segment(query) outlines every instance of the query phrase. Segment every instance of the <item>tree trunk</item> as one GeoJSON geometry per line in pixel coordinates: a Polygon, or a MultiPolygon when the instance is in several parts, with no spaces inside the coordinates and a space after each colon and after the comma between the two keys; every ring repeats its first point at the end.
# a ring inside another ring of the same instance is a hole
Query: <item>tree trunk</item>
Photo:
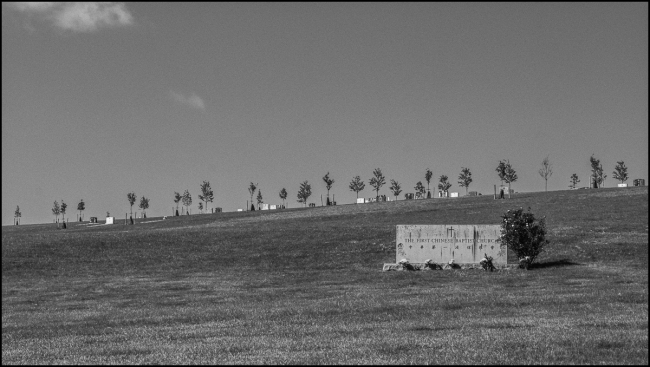
{"type": "Polygon", "coordinates": [[[511,189],[510,182],[508,182],[508,196],[510,200],[511,197],[511,189]]]}

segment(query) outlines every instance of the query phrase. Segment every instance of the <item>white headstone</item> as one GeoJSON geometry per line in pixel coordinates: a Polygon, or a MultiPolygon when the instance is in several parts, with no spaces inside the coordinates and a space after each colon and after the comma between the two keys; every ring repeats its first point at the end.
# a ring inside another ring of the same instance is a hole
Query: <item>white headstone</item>
{"type": "Polygon", "coordinates": [[[242,212],[244,210],[242,209],[237,209],[238,212],[242,212]]]}
{"type": "Polygon", "coordinates": [[[274,210],[277,209],[277,205],[273,204],[271,205],[270,206],[270,210],[274,210]]]}
{"type": "Polygon", "coordinates": [[[405,259],[412,263],[424,263],[428,258],[437,263],[447,263],[453,258],[457,264],[474,263],[478,264],[485,254],[492,257],[495,264],[507,264],[507,246],[501,245],[500,236],[501,225],[396,225],[396,262],[405,259]]]}
{"type": "Polygon", "coordinates": [[[618,187],[627,187],[627,184],[623,183],[619,184],[618,183],[618,187]]]}
{"type": "Polygon", "coordinates": [[[269,208],[269,204],[263,204],[265,203],[261,204],[261,210],[268,210],[269,208]]]}
{"type": "Polygon", "coordinates": [[[357,202],[357,204],[361,203],[365,203],[365,199],[363,198],[357,198],[356,204],[357,202]]]}
{"type": "Polygon", "coordinates": [[[106,217],[106,224],[113,224],[114,221],[114,217],[106,217]]]}
{"type": "Polygon", "coordinates": [[[450,197],[458,197],[458,192],[451,192],[450,195],[450,197]]]}

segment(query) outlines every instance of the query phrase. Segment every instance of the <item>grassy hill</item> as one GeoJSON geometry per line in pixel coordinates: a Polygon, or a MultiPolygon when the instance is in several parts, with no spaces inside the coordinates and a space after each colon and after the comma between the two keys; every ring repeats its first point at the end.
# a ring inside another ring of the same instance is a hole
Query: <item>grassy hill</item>
{"type": "Polygon", "coordinates": [[[621,363],[648,364],[648,187],[519,193],[508,200],[495,200],[487,196],[345,205],[272,211],[237,212],[137,220],[136,225],[90,225],[71,223],[67,230],[57,230],[54,224],[7,226],[2,228],[3,363],[436,363],[621,363]],[[491,273],[475,270],[415,272],[381,272],[382,264],[395,261],[395,224],[498,224],[505,210],[529,206],[537,217],[546,216],[550,244],[531,271],[514,270],[491,273]]]}

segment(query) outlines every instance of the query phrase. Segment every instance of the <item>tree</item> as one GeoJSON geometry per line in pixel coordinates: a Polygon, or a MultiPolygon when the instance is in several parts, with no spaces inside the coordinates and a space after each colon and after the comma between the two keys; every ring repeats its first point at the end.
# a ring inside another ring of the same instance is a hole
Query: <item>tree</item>
{"type": "Polygon", "coordinates": [[[627,168],[625,165],[623,161],[618,161],[614,171],[613,172],[613,176],[616,180],[620,180],[622,184],[623,183],[628,179],[627,168]]]}
{"type": "Polygon", "coordinates": [[[498,165],[496,169],[496,171],[501,181],[501,185],[502,185],[504,180],[505,180],[506,162],[505,160],[500,160],[498,165]]]}
{"type": "Polygon", "coordinates": [[[285,188],[282,188],[280,192],[279,193],[279,197],[282,199],[283,203],[283,207],[285,204],[285,200],[287,197],[287,192],[285,188]]]}
{"type": "Polygon", "coordinates": [[[573,189],[575,189],[577,183],[580,182],[576,173],[573,173],[571,177],[570,178],[570,183],[569,187],[573,189]]]}
{"type": "Polygon", "coordinates": [[[506,164],[504,179],[505,182],[508,183],[508,196],[510,199],[511,185],[512,182],[516,182],[518,178],[516,174],[516,172],[512,167],[508,160],[506,164]]]}
{"type": "Polygon", "coordinates": [[[421,181],[419,181],[415,184],[417,185],[414,187],[416,193],[416,197],[419,198],[423,198],[426,191],[421,181]]]}
{"type": "Polygon", "coordinates": [[[441,175],[439,179],[438,189],[442,191],[443,193],[447,193],[448,189],[453,185],[449,182],[448,181],[448,176],[444,175],[441,175]]]}
{"type": "Polygon", "coordinates": [[[390,189],[394,195],[395,196],[395,200],[397,200],[398,196],[402,191],[401,189],[401,185],[396,181],[392,179],[391,180],[391,184],[390,189]]]}
{"type": "Polygon", "coordinates": [[[182,204],[186,207],[185,211],[189,214],[188,209],[192,204],[192,199],[191,195],[187,189],[184,192],[182,199],[182,204]]]}
{"type": "Polygon", "coordinates": [[[65,219],[64,217],[66,213],[67,206],[66,202],[65,204],[63,200],[61,202],[60,211],[62,215],[62,221],[65,221],[65,219]]]}
{"type": "Polygon", "coordinates": [[[84,209],[85,211],[85,204],[82,198],[81,200],[78,204],[77,209],[80,213],[79,216],[79,221],[81,221],[81,213],[84,209]]]}
{"type": "MultiPolygon", "coordinates": [[[[15,218],[19,218],[21,217],[21,213],[19,207],[18,205],[14,214],[14,218],[17,219],[15,218]]],[[[16,221],[16,225],[18,222],[19,221],[16,221]]]]}
{"type": "Polygon", "coordinates": [[[254,209],[253,202],[253,196],[255,191],[257,187],[253,182],[251,182],[248,189],[249,192],[251,197],[251,205],[254,209]]]}
{"type": "Polygon", "coordinates": [[[461,167],[461,172],[457,179],[459,179],[458,183],[460,187],[465,187],[466,189],[466,194],[467,196],[469,186],[473,180],[471,176],[473,176],[468,168],[461,167]]]}
{"type": "Polygon", "coordinates": [[[600,160],[595,158],[593,154],[590,158],[591,172],[591,177],[594,187],[597,188],[601,186],[602,185],[604,181],[602,164],[600,164],[600,160]]]}
{"type": "Polygon", "coordinates": [[[357,199],[359,196],[359,192],[363,190],[365,188],[365,184],[360,178],[358,175],[354,177],[350,183],[349,187],[351,191],[355,191],[357,195],[357,199]]]}
{"type": "Polygon", "coordinates": [[[256,198],[258,206],[258,209],[259,207],[263,202],[263,198],[261,192],[261,190],[258,190],[258,194],[256,198]]]}
{"type": "Polygon", "coordinates": [[[329,172],[327,172],[327,174],[322,178],[325,183],[326,183],[327,195],[327,205],[330,205],[329,194],[329,192],[332,186],[335,181],[334,179],[330,179],[329,176],[329,172]]]}
{"type": "Polygon", "coordinates": [[[127,194],[127,198],[130,204],[131,209],[130,213],[132,217],[132,207],[136,201],[137,197],[134,192],[132,192],[127,194]]]}
{"type": "Polygon", "coordinates": [[[199,208],[200,213],[202,213],[203,207],[203,203],[201,200],[198,205],[198,210],[199,208]]]}
{"type": "Polygon", "coordinates": [[[54,201],[54,205],[52,209],[53,214],[55,215],[56,221],[58,224],[58,216],[60,213],[60,207],[58,202],[56,201],[54,201]]]}
{"type": "Polygon", "coordinates": [[[140,201],[139,208],[143,211],[143,215],[146,219],[146,211],[149,207],[149,199],[148,199],[143,196],[142,196],[140,201]]]}
{"type": "Polygon", "coordinates": [[[208,181],[203,181],[203,182],[200,187],[201,191],[202,194],[199,194],[199,199],[205,202],[205,208],[207,212],[208,201],[209,202],[213,202],[214,197],[213,192],[208,181]]]}
{"type": "Polygon", "coordinates": [[[304,203],[306,207],[308,198],[311,194],[311,187],[307,180],[300,184],[300,187],[297,195],[298,199],[297,201],[301,203],[304,203]]]}
{"type": "Polygon", "coordinates": [[[370,185],[375,189],[376,193],[376,197],[378,200],[379,196],[379,191],[381,187],[385,184],[385,178],[379,168],[376,168],[373,172],[374,177],[372,177],[369,181],[370,185]]]}
{"type": "Polygon", "coordinates": [[[182,199],[182,197],[179,192],[175,192],[174,195],[174,201],[176,204],[176,211],[178,214],[178,207],[179,203],[182,199]]]}
{"type": "Polygon", "coordinates": [[[501,242],[506,245],[516,254],[520,261],[525,260],[526,266],[532,263],[538,255],[542,252],[544,247],[549,241],[545,239],[546,228],[544,216],[536,224],[534,216],[528,207],[528,212],[523,212],[522,207],[513,211],[509,210],[502,216],[503,220],[501,224],[501,242]]]}
{"type": "Polygon", "coordinates": [[[544,180],[545,178],[545,193],[547,190],[547,182],[548,178],[552,175],[553,171],[552,170],[552,165],[549,160],[548,156],[543,159],[542,164],[542,168],[538,171],[540,175],[544,180]]]}
{"type": "Polygon", "coordinates": [[[427,198],[431,198],[431,195],[429,187],[430,181],[432,177],[432,171],[428,168],[427,167],[425,174],[425,178],[427,182],[427,198]]]}

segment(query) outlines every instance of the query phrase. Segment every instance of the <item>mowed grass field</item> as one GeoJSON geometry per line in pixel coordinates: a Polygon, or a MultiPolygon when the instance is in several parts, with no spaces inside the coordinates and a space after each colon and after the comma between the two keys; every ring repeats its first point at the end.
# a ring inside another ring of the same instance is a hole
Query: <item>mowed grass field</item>
{"type": "Polygon", "coordinates": [[[93,226],[71,223],[68,230],[57,230],[55,224],[2,226],[2,364],[137,364],[144,363],[197,364],[648,364],[648,187],[517,193],[510,200],[494,200],[489,196],[343,205],[324,207],[144,219],[131,226],[122,224],[93,226]],[[547,216],[549,246],[532,269],[491,272],[468,270],[381,272],[383,263],[395,263],[395,224],[499,224],[502,212],[519,207],[531,208],[536,217],[547,216]]]}

